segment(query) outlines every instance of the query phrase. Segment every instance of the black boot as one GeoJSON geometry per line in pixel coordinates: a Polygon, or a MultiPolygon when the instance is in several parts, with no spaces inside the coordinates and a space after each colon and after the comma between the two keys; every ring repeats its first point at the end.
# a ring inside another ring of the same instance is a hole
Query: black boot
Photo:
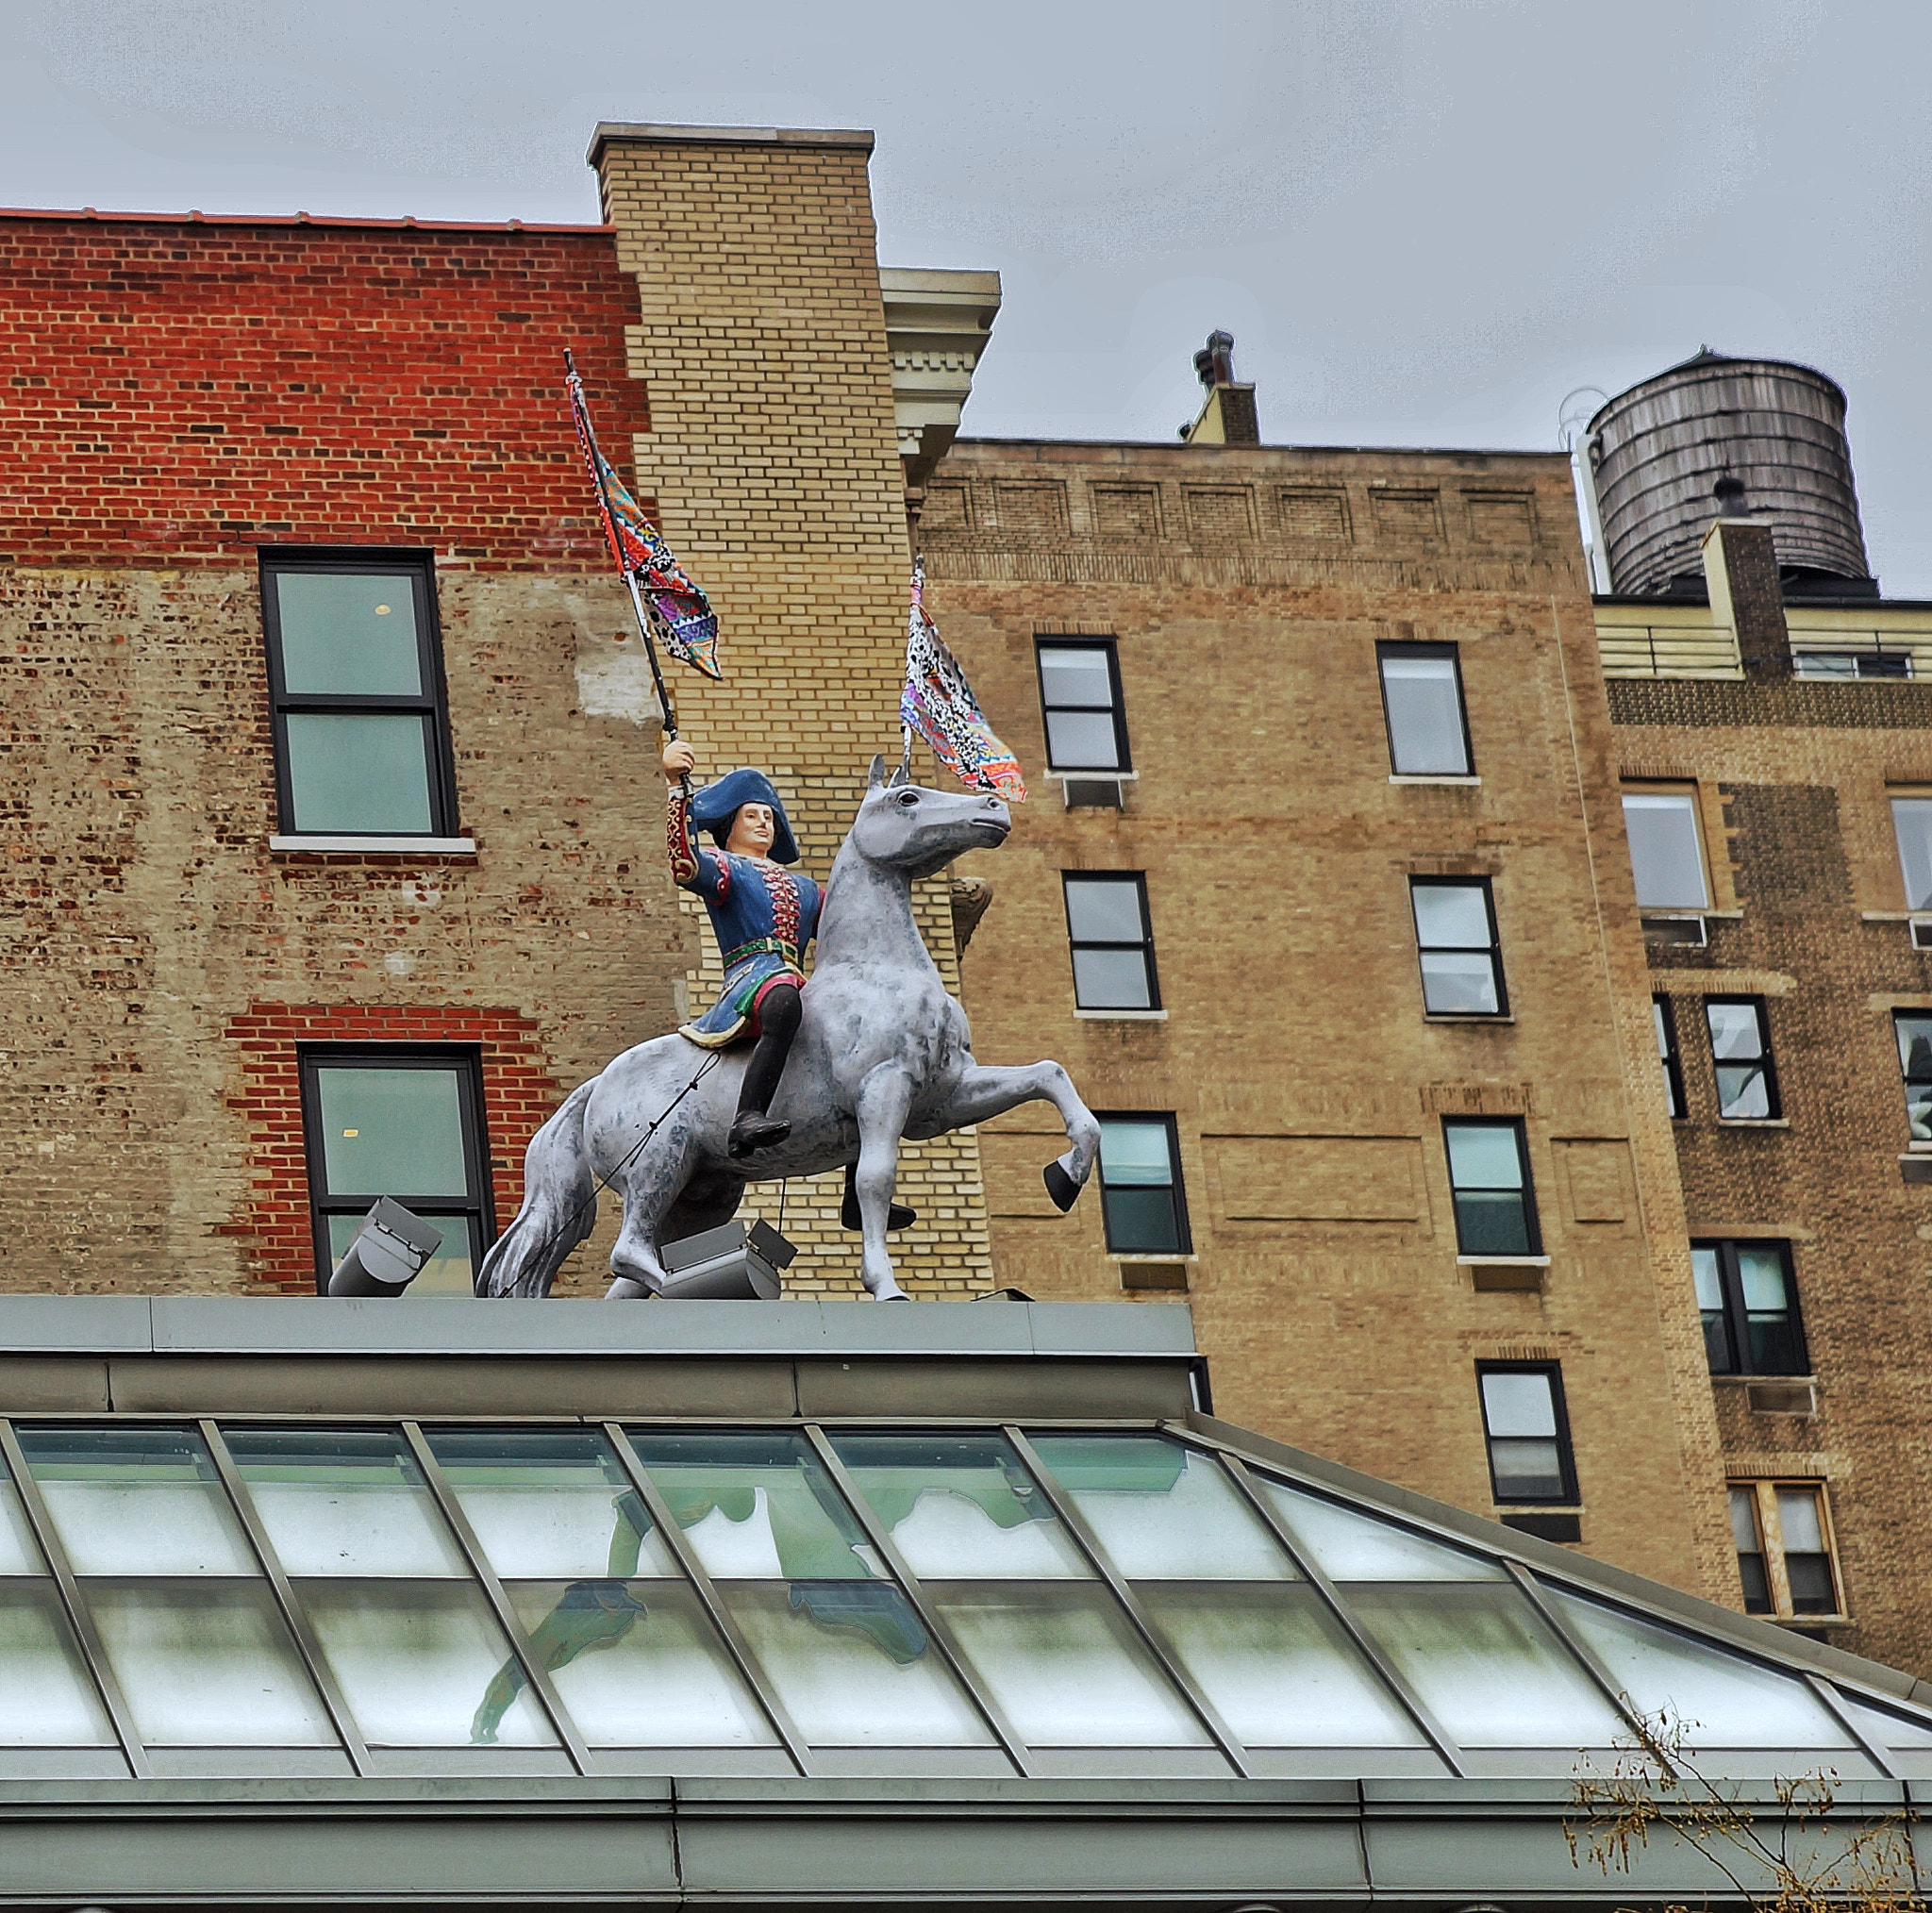
{"type": "Polygon", "coordinates": [[[744,1072],[738,1110],[727,1137],[727,1154],[736,1160],[782,1142],[790,1135],[791,1122],[765,1114],[776,1089],[802,1014],[796,987],[769,989],[758,1009],[759,1035],[744,1072]]]}
{"type": "Polygon", "coordinates": [[[756,1109],[741,1109],[735,1117],[727,1137],[727,1154],[734,1159],[741,1158],[782,1142],[789,1136],[791,1126],[789,1121],[772,1118],[756,1109]]]}
{"type": "MultiPolygon", "coordinates": [[[[847,1164],[841,1214],[841,1226],[850,1231],[862,1232],[863,1223],[856,1189],[855,1166],[847,1164]]],[[[889,1207],[887,1228],[889,1232],[902,1230],[911,1225],[917,1219],[917,1212],[908,1206],[892,1202],[889,1207]]]]}

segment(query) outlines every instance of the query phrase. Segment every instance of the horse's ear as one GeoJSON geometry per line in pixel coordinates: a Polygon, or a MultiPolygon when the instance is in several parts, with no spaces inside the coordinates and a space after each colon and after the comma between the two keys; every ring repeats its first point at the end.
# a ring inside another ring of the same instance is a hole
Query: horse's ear
{"type": "Polygon", "coordinates": [[[908,768],[903,762],[896,766],[887,781],[887,789],[896,788],[909,784],[910,780],[908,768]]]}
{"type": "Polygon", "coordinates": [[[868,777],[868,790],[874,790],[883,788],[885,781],[885,767],[886,761],[883,754],[875,754],[871,763],[868,777]]]}

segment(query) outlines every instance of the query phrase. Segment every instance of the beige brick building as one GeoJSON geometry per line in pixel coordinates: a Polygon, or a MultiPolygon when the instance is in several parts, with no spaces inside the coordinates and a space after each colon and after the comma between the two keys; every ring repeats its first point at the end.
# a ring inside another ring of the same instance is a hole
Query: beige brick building
{"type": "Polygon", "coordinates": [[[1641,1572],[1737,1599],[1667,1121],[1657,1094],[1642,960],[1611,774],[1612,741],[1563,460],[1552,457],[960,441],[928,483],[921,531],[937,614],[1001,733],[1043,777],[1009,845],[973,861],[997,890],[963,964],[979,1054],[990,1061],[1061,1056],[1097,1111],[1171,1122],[1184,1219],[1178,1256],[1108,1225],[1115,1191],[1057,1218],[1039,1183],[1051,1124],[1020,1111],[981,1135],[1000,1278],[1050,1298],[1188,1292],[1226,1414],[1371,1472],[1560,1535],[1641,1572]],[[1574,1455],[1574,1483],[1551,1508],[1491,1481],[1478,1364],[1539,1365],[1559,1374],[1574,1455]],[[1433,1013],[1424,999],[1410,888],[1433,879],[1490,892],[1500,947],[1506,1014],[1433,1013]],[[1092,1007],[1070,955],[1069,873],[1141,877],[1159,1006],[1092,1007]],[[1518,1255],[1489,1255],[1457,1224],[1444,1120],[1521,1129],[1538,1230],[1518,1255]],[[1468,736],[1461,765],[1412,772],[1392,757],[1380,669],[1414,657],[1458,669],[1468,736]],[[1081,779],[1042,728],[1059,660],[1113,655],[1127,774],[1081,779]]]}
{"type": "MultiPolygon", "coordinates": [[[[983,1061],[1063,1060],[1108,1127],[1102,1183],[1061,1218],[1040,1181],[1061,1141],[1039,1110],[904,1153],[902,1189],[922,1216],[894,1250],[914,1294],[1191,1302],[1225,1413],[1269,1435],[1904,1665],[1928,1664],[1915,1571],[1932,1539],[1896,1476],[1929,1458],[1919,1402],[1932,1073],[1911,1120],[1913,1016],[1932,1018],[1930,833],[1922,889],[1900,848],[1932,804],[1920,686],[1804,681],[1804,657],[1932,657],[1932,613],[1813,599],[1786,620],[1762,575],[1718,595],[1591,601],[1564,460],[1535,455],[1262,447],[1254,398],[1212,345],[1203,413],[1178,446],[952,441],[1000,295],[992,274],[879,270],[862,133],[606,125],[592,146],[607,224],[575,230],[69,214],[0,217],[6,541],[0,661],[12,878],[0,949],[9,1289],[300,1290],[373,1193],[401,1194],[479,1250],[518,1202],[523,1142],[565,1090],[626,1044],[671,1027],[718,978],[708,930],[664,873],[658,706],[588,512],[558,388],[561,349],[574,347],[608,444],[722,614],[727,681],[672,683],[703,773],[761,764],[791,805],[809,869],[826,870],[874,751],[893,751],[912,525],[940,624],[1035,787],[1008,845],[918,898],[935,960],[963,989],[983,1061]],[[1620,798],[1635,790],[1696,820],[1702,901],[1639,899],[1620,798]],[[321,592],[366,613],[365,682],[305,681],[301,622],[321,592]],[[361,1157],[415,1151],[433,1086],[449,1141],[434,1187],[368,1180],[361,1157]],[[1751,1071],[1739,1031],[1770,1043],[1781,1113],[1721,1116],[1751,1071]],[[1774,1249],[1794,1300],[1785,1330],[1746,1302],[1774,1249]],[[977,879],[995,892],[961,965],[955,952],[977,879]],[[1713,1380],[1719,1330],[1754,1351],[1713,1380]],[[1795,1543],[1809,1506],[1826,1568],[1795,1543]],[[1653,995],[1674,1007],[1662,1069],[1653,995]],[[1793,1591],[1824,1571],[1831,1611],[1793,1591]]],[[[802,1248],[792,1293],[857,1292],[831,1179],[752,1195],[802,1248]]],[[[608,1215],[558,1291],[598,1292],[608,1215]]]]}

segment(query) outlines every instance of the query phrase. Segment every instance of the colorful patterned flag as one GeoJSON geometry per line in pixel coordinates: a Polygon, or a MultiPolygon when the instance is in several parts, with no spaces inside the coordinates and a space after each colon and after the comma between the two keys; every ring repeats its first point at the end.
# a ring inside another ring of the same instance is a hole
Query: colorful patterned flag
{"type": "Polygon", "coordinates": [[[902,724],[924,739],[941,763],[970,788],[994,791],[1010,804],[1024,801],[1027,792],[1016,759],[991,730],[978,706],[961,667],[941,640],[924,607],[924,560],[914,563],[908,624],[906,682],[901,704],[902,724]]]}
{"type": "Polygon", "coordinates": [[[718,621],[704,591],[691,580],[596,445],[580,378],[573,367],[567,377],[568,395],[576,432],[596,493],[607,541],[619,566],[635,591],[650,602],[666,648],[673,656],[714,680],[724,677],[717,660],[718,621]]]}

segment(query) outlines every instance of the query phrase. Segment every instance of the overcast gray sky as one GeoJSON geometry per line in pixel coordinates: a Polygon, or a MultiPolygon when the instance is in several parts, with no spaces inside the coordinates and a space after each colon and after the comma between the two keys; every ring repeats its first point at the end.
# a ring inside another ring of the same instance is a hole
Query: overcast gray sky
{"type": "Polygon", "coordinates": [[[1887,595],[1932,597],[1932,371],[1926,358],[1932,6],[1814,0],[1623,0],[1615,7],[1566,0],[982,0],[936,8],[872,0],[0,0],[0,204],[151,210],[291,211],[579,221],[598,216],[584,150],[598,119],[875,127],[873,180],[886,263],[999,268],[1006,303],[966,420],[976,434],[1169,439],[1197,400],[1190,356],[1213,325],[1236,333],[1240,374],[1257,380],[1264,437],[1272,442],[1552,447],[1564,394],[1583,384],[1615,391],[1700,346],[1816,363],[1844,384],[1869,546],[1887,595]]]}

